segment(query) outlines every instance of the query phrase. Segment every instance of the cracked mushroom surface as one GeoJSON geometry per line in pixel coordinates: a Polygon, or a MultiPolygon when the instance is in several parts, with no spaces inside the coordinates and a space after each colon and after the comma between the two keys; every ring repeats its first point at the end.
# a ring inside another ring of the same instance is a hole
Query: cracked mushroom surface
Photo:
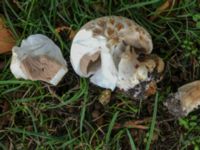
{"type": "Polygon", "coordinates": [[[67,72],[68,71],[67,64],[65,60],[62,55],[60,48],[50,39],[48,37],[41,34],[36,34],[28,37],[27,39],[23,40],[20,47],[14,46],[12,50],[12,58],[10,68],[15,77],[18,78],[28,79],[33,81],[38,80],[44,81],[54,85],[57,85],[59,82],[67,72]]]}
{"type": "Polygon", "coordinates": [[[127,18],[118,16],[108,16],[95,19],[85,24],[79,31],[75,36],[73,40],[70,53],[70,57],[71,63],[75,71],[79,76],[84,77],[89,77],[92,83],[101,87],[113,90],[117,87],[122,90],[130,93],[136,97],[148,91],[150,84],[156,86],[151,82],[158,82],[157,78],[154,74],[162,74],[164,67],[164,63],[160,57],[156,56],[151,56],[150,53],[152,52],[153,46],[152,40],[150,34],[142,27],[133,21],[127,18]]]}
{"type": "Polygon", "coordinates": [[[164,104],[168,109],[170,113],[176,117],[179,117],[186,116],[191,112],[197,108],[200,104],[200,80],[199,80],[188,83],[180,87],[176,93],[174,93],[170,94],[164,104]]]}

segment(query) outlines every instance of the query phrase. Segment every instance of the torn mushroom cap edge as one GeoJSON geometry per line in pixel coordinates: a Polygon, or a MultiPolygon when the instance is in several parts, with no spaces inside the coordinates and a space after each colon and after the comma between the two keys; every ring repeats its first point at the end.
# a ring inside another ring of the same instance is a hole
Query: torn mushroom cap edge
{"type": "Polygon", "coordinates": [[[84,77],[88,77],[98,70],[97,69],[96,67],[99,65],[100,57],[100,53],[101,53],[100,49],[97,49],[101,46],[102,46],[106,45],[105,40],[105,39],[101,38],[104,40],[94,38],[93,35],[92,31],[81,28],[77,33],[74,38],[72,42],[70,53],[70,61],[74,70],[79,76],[84,77]],[[93,48],[96,47],[96,48],[94,51],[93,48]]]}
{"type": "Polygon", "coordinates": [[[183,111],[185,111],[187,115],[188,114],[195,109],[200,105],[200,81],[193,81],[193,82],[186,84],[182,86],[178,89],[178,91],[180,98],[181,103],[183,111]]]}
{"type": "MultiPolygon", "coordinates": [[[[36,67],[39,67],[42,69],[41,66],[45,64],[44,60],[50,60],[48,61],[54,60],[54,56],[56,61],[52,61],[52,63],[56,62],[56,64],[62,63],[58,66],[61,68],[57,71],[55,73],[48,81],[44,79],[43,81],[47,82],[54,85],[57,85],[63,77],[68,71],[67,65],[58,46],[50,39],[44,35],[40,34],[33,34],[35,35],[30,35],[27,39],[23,40],[20,47],[14,46],[12,50],[12,58],[10,67],[11,71],[14,75],[16,78],[20,78],[34,80],[38,80],[29,76],[27,70],[24,71],[22,66],[23,60],[24,60],[29,57],[34,59],[35,58],[43,57],[43,55],[45,59],[42,59],[38,61],[36,67]],[[37,47],[40,49],[35,49],[35,47],[37,47]],[[27,45],[29,49],[30,48],[28,51],[27,49],[27,45]],[[40,66],[38,63],[42,63],[40,66]],[[38,46],[41,45],[42,43],[42,46],[38,46]],[[32,50],[31,47],[33,48],[32,50]]],[[[49,75],[48,74],[50,73],[44,71],[43,69],[42,71],[44,72],[41,73],[49,75]]],[[[49,69],[47,67],[46,71],[49,69]]],[[[29,72],[31,69],[30,67],[29,72]]]]}
{"type": "Polygon", "coordinates": [[[188,83],[180,87],[176,93],[172,94],[169,95],[167,99],[164,103],[164,104],[168,109],[170,113],[176,117],[181,117],[186,116],[191,112],[198,108],[200,104],[200,81],[198,80],[190,83],[188,83]]]}

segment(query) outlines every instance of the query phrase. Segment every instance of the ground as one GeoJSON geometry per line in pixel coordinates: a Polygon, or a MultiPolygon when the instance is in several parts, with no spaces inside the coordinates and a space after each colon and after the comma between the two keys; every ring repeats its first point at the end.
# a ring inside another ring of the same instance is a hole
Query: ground
{"type": "Polygon", "coordinates": [[[175,149],[200,149],[200,129],[199,125],[200,121],[199,110],[194,111],[186,117],[177,119],[170,114],[163,104],[169,93],[176,91],[178,87],[184,84],[195,80],[200,79],[200,0],[186,0],[178,1],[168,0],[172,6],[165,9],[162,8],[163,13],[156,14],[156,9],[163,5],[164,0],[63,0],[2,0],[0,3],[0,12],[6,19],[6,23],[13,33],[19,46],[22,39],[26,38],[29,34],[40,33],[45,34],[60,46],[69,66],[69,71],[60,84],[55,87],[42,82],[35,82],[15,79],[11,73],[9,67],[11,59],[11,54],[0,55],[0,145],[1,149],[67,149],[76,150],[83,149],[87,150],[100,149],[108,150],[150,149],[160,149],[164,150],[175,149]],[[163,79],[158,85],[157,93],[146,100],[137,101],[128,97],[118,90],[111,93],[111,97],[108,104],[104,106],[100,104],[99,98],[104,90],[89,83],[88,79],[84,79],[77,76],[70,65],[69,58],[70,47],[72,40],[72,34],[78,30],[84,24],[90,20],[98,17],[107,15],[118,15],[127,17],[134,20],[139,24],[145,27],[150,33],[152,37],[154,45],[153,53],[157,53],[165,61],[166,65],[163,79]],[[61,32],[59,27],[65,27],[61,32]]]}

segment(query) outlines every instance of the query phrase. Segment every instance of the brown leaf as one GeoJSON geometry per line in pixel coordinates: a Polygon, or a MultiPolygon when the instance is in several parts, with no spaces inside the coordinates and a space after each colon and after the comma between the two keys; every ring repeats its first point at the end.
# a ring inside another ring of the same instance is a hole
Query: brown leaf
{"type": "Polygon", "coordinates": [[[63,31],[67,31],[69,40],[72,40],[76,34],[78,32],[74,30],[70,27],[66,26],[61,26],[59,27],[58,27],[54,30],[58,33],[59,33],[63,31]]]}
{"type": "Polygon", "coordinates": [[[12,48],[16,43],[16,41],[13,36],[11,31],[6,27],[5,22],[2,16],[0,16],[0,54],[10,52],[12,48]]]}
{"type": "Polygon", "coordinates": [[[161,6],[156,9],[155,14],[156,15],[151,16],[150,19],[152,21],[156,19],[160,14],[168,10],[169,9],[173,8],[175,4],[178,4],[180,0],[164,0],[166,1],[162,4],[161,5],[161,6]]]}

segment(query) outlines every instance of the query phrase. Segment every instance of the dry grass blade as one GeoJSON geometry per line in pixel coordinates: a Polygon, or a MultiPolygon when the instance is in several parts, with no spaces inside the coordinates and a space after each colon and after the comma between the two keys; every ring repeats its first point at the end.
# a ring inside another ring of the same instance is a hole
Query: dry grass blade
{"type": "Polygon", "coordinates": [[[143,125],[148,123],[151,122],[151,118],[145,118],[141,120],[137,120],[127,121],[125,123],[121,124],[117,123],[119,124],[116,124],[114,128],[116,129],[123,128],[133,128],[145,130],[149,128],[148,125],[143,125]]]}

